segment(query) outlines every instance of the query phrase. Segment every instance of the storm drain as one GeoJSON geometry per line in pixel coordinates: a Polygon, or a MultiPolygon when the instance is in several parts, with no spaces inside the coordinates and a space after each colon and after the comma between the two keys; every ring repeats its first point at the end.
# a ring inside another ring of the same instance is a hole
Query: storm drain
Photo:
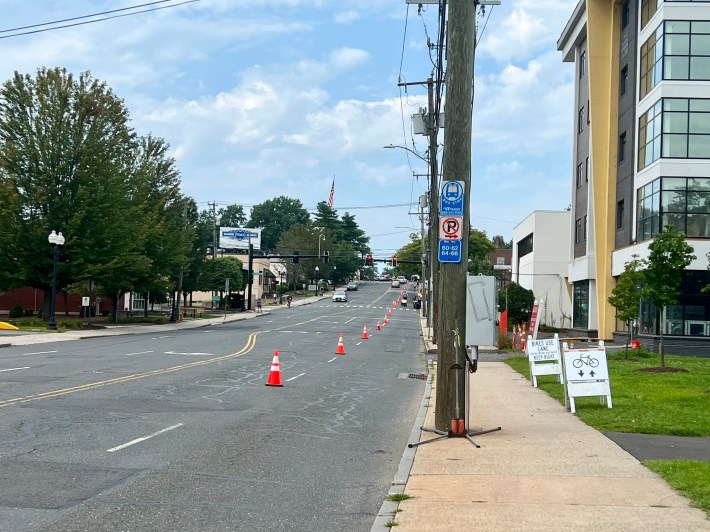
{"type": "Polygon", "coordinates": [[[398,373],[398,378],[403,379],[412,379],[427,380],[428,375],[426,374],[401,373],[399,375],[398,373]]]}

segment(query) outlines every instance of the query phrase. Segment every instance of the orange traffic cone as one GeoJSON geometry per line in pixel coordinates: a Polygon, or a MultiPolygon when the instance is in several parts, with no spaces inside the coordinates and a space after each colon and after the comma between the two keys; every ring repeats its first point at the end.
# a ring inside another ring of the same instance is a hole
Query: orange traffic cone
{"type": "Polygon", "coordinates": [[[381,328],[380,323],[378,320],[376,327],[376,331],[381,331],[381,328]]]}
{"type": "Polygon", "coordinates": [[[266,385],[267,386],[273,386],[282,387],[280,372],[280,368],[278,356],[278,350],[275,350],[270,372],[266,385]]]}
{"type": "Polygon", "coordinates": [[[364,328],[361,337],[361,339],[369,339],[369,338],[366,325],[364,325],[364,328]]]}
{"type": "Polygon", "coordinates": [[[391,309],[388,309],[387,315],[390,316],[392,315],[391,309]]]}
{"type": "Polygon", "coordinates": [[[392,304],[392,308],[396,308],[396,300],[393,300],[392,304]]]}
{"type": "Polygon", "coordinates": [[[345,353],[343,340],[343,336],[344,335],[340,334],[338,343],[335,352],[335,354],[344,355],[345,353]]]}
{"type": "Polygon", "coordinates": [[[388,322],[386,315],[383,321],[383,325],[384,324],[386,325],[388,322]]]}

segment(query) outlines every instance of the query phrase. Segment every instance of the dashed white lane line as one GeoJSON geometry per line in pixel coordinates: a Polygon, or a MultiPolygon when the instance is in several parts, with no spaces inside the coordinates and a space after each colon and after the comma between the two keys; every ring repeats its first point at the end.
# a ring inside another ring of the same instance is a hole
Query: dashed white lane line
{"type": "Polygon", "coordinates": [[[306,374],[307,373],[302,373],[298,375],[288,379],[286,379],[286,382],[288,382],[296,379],[306,374]]]}
{"type": "Polygon", "coordinates": [[[133,356],[143,354],[153,353],[155,351],[143,351],[145,352],[141,352],[129,353],[124,356],[133,356]]]}
{"type": "Polygon", "coordinates": [[[15,371],[19,370],[30,369],[30,367],[20,367],[16,368],[12,368],[4,369],[0,370],[0,372],[4,372],[15,371]]]}
{"type": "Polygon", "coordinates": [[[358,318],[356,317],[355,317],[351,318],[352,319],[346,321],[344,324],[347,324],[355,320],[356,319],[358,318]]]}
{"type": "Polygon", "coordinates": [[[25,353],[24,352],[22,356],[26,356],[43,354],[47,354],[59,352],[55,350],[53,351],[35,352],[25,353]]]}
{"type": "Polygon", "coordinates": [[[124,449],[128,447],[147,440],[154,437],[164,433],[175,429],[183,425],[183,423],[178,423],[178,424],[171,426],[156,432],[147,436],[136,439],[118,446],[107,450],[107,451],[112,453],[124,449]]]}
{"type": "Polygon", "coordinates": [[[361,345],[362,342],[359,342],[355,345],[357,346],[361,345]]]}
{"type": "Polygon", "coordinates": [[[338,357],[335,357],[331,359],[327,362],[332,362],[338,359],[338,357]]]}

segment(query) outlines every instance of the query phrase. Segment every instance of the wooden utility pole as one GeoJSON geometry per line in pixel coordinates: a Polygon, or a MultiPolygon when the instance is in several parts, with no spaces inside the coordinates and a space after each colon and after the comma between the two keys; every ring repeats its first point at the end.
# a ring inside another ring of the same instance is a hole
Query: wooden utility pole
{"type": "MultiPolygon", "coordinates": [[[[438,430],[446,431],[451,428],[451,420],[464,418],[466,401],[465,392],[466,369],[465,344],[467,266],[471,184],[472,85],[475,38],[475,5],[473,0],[449,0],[448,33],[445,113],[446,117],[446,136],[443,158],[443,187],[450,181],[464,181],[464,191],[462,237],[459,262],[440,262],[439,267],[439,295],[437,376],[435,425],[438,430]],[[460,336],[459,347],[455,347],[455,329],[460,336]]],[[[438,234],[438,222],[435,227],[438,234]]]]}
{"type": "Polygon", "coordinates": [[[429,308],[430,316],[427,321],[432,324],[433,336],[433,342],[438,345],[438,336],[439,294],[440,290],[439,281],[439,266],[437,258],[438,250],[438,169],[437,153],[438,149],[438,119],[434,105],[434,82],[431,77],[427,79],[428,93],[428,122],[427,127],[429,138],[430,187],[429,224],[429,249],[431,284],[428,289],[432,303],[429,308]]]}

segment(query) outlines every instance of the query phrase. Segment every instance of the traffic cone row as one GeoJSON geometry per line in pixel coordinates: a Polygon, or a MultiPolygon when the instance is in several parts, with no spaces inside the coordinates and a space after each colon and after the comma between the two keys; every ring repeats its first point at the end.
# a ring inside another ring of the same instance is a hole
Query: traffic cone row
{"type": "MultiPolygon", "coordinates": [[[[283,385],[281,380],[279,358],[278,350],[275,350],[269,375],[265,386],[283,387],[283,385]]],[[[345,355],[345,351],[343,338],[343,334],[340,332],[338,342],[335,350],[335,354],[340,355],[345,355]]],[[[369,339],[369,337],[366,324],[365,324],[362,332],[361,339],[369,339]]],[[[380,321],[378,320],[375,331],[382,331],[380,321]]],[[[385,326],[388,322],[387,315],[386,314],[381,324],[385,326]]],[[[391,310],[387,313],[391,316],[391,310]]]]}

